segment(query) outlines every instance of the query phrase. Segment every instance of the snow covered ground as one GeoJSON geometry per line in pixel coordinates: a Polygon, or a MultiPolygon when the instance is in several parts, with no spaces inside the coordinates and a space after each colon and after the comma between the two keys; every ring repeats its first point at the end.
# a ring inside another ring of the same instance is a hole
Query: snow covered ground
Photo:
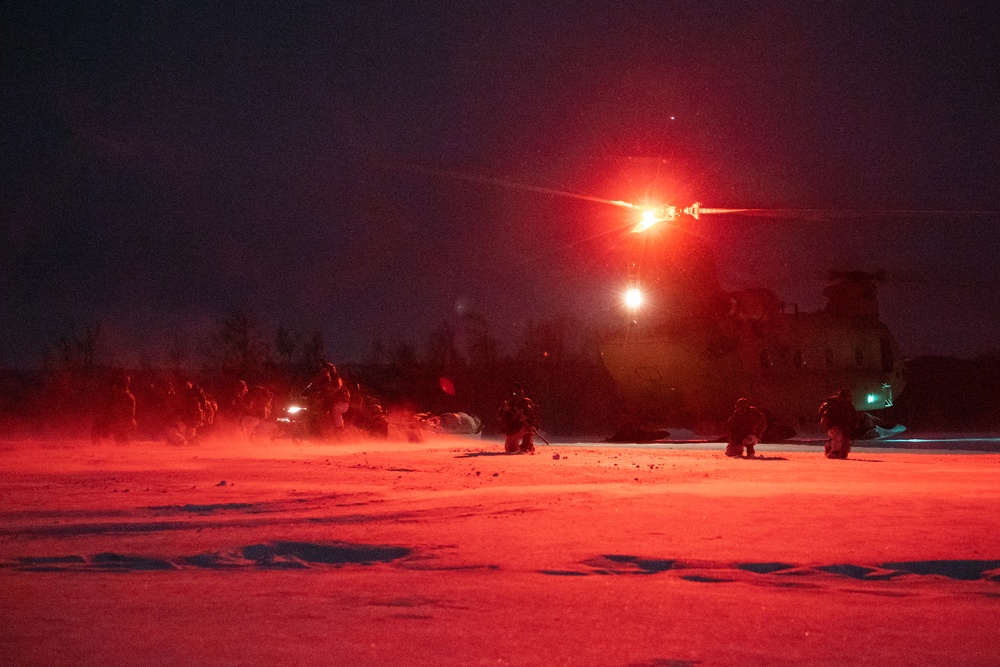
{"type": "Polygon", "coordinates": [[[636,447],[575,443],[540,446],[535,456],[504,456],[499,441],[443,437],[421,442],[353,440],[329,444],[219,441],[180,447],[150,442],[98,446],[76,441],[0,441],[0,665],[578,665],[668,667],[715,665],[996,665],[1000,654],[1000,453],[965,454],[858,447],[847,461],[826,461],[817,445],[759,445],[756,460],[727,459],[718,443],[636,447]]]}

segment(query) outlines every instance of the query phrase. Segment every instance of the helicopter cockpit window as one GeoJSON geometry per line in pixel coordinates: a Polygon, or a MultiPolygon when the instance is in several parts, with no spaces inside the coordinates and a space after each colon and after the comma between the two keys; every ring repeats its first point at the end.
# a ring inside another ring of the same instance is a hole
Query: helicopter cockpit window
{"type": "Polygon", "coordinates": [[[855,359],[857,366],[862,367],[864,364],[864,354],[863,350],[860,345],[855,348],[855,359]]]}
{"type": "Polygon", "coordinates": [[[771,368],[772,364],[771,358],[769,352],[766,350],[762,350],[760,356],[760,363],[762,368],[764,369],[771,368]]]}

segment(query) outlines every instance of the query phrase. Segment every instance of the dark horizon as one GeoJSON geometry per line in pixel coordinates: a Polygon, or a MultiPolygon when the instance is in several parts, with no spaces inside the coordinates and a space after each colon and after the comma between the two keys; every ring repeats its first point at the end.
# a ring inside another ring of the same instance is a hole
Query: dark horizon
{"type": "Polygon", "coordinates": [[[564,315],[598,327],[611,310],[621,288],[620,235],[631,219],[623,209],[550,191],[636,202],[650,184],[631,179],[627,156],[655,156],[661,165],[652,194],[673,205],[811,211],[799,214],[703,216],[696,231],[715,252],[724,289],[766,286],[807,311],[821,307],[825,273],[830,269],[885,271],[879,294],[883,317],[908,357],[932,354],[967,358],[1000,350],[999,266],[992,250],[1000,246],[999,9],[977,4],[835,1],[818,8],[785,1],[741,4],[709,1],[574,7],[555,3],[332,3],[295,9],[280,3],[205,6],[188,2],[114,6],[20,3],[4,10],[0,214],[0,366],[32,367],[44,347],[69,331],[99,324],[120,356],[161,356],[178,330],[196,340],[236,306],[253,310],[268,336],[281,324],[304,332],[323,331],[331,359],[360,362],[377,338],[420,345],[435,327],[480,312],[508,348],[533,323],[564,315]]]}

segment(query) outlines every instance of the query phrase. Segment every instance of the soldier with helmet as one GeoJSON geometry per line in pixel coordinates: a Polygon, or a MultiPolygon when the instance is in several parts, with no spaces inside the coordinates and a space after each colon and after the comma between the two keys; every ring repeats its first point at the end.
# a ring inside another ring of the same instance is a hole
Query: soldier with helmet
{"type": "Polygon", "coordinates": [[[181,428],[181,433],[184,441],[193,444],[197,443],[197,439],[200,429],[207,424],[211,424],[214,418],[214,401],[210,401],[201,386],[191,381],[186,381],[178,398],[178,424],[181,428]]]}
{"type": "Polygon", "coordinates": [[[301,393],[307,400],[311,435],[318,437],[325,437],[332,431],[344,431],[344,413],[350,408],[350,391],[340,376],[335,365],[324,361],[317,375],[301,393]]]}
{"type": "Polygon", "coordinates": [[[248,439],[254,437],[259,425],[270,418],[274,396],[270,389],[258,384],[248,385],[246,381],[241,379],[237,384],[234,394],[231,399],[231,408],[242,432],[248,439]]]}
{"type": "Polygon", "coordinates": [[[539,410],[534,401],[527,397],[519,384],[515,384],[510,396],[505,400],[497,415],[502,430],[505,435],[505,453],[509,454],[524,453],[534,453],[533,435],[537,430],[539,419],[539,410]]]}
{"type": "Polygon", "coordinates": [[[819,408],[820,424],[826,430],[829,437],[824,448],[825,457],[833,459],[846,459],[851,449],[852,443],[852,433],[859,422],[859,414],[853,405],[853,401],[850,391],[846,388],[841,388],[838,393],[828,398],[819,408]]]}
{"type": "Polygon", "coordinates": [[[745,448],[747,458],[753,458],[755,454],[755,446],[763,435],[767,427],[767,419],[763,411],[751,405],[747,398],[741,398],[736,401],[733,413],[727,421],[727,445],[725,455],[731,457],[741,457],[745,448]]]}

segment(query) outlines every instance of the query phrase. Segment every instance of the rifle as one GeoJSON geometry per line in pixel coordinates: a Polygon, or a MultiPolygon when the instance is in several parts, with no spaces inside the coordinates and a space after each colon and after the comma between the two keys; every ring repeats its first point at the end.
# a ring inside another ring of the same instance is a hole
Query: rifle
{"type": "Polygon", "coordinates": [[[537,428],[530,424],[528,420],[518,407],[510,405],[510,408],[519,419],[523,425],[530,429],[533,434],[538,436],[547,446],[552,444],[539,432],[537,428]]]}

